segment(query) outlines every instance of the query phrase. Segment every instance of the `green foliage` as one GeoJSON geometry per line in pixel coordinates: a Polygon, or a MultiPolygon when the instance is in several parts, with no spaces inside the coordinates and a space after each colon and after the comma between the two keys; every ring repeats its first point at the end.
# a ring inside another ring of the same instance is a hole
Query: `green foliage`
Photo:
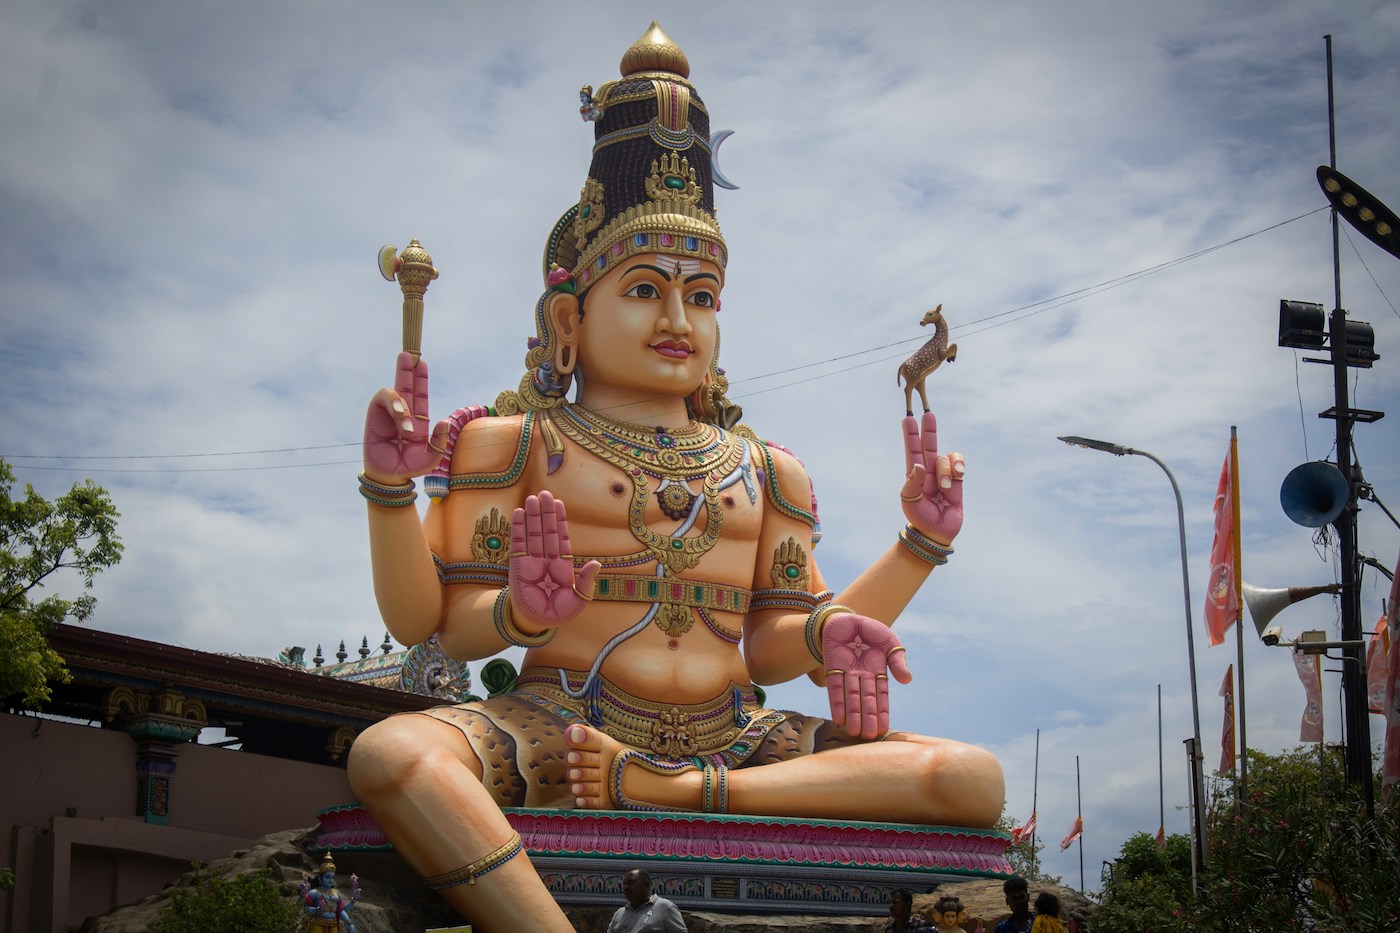
{"type": "Polygon", "coordinates": [[[150,933],[294,933],[302,928],[302,911],[296,897],[280,893],[270,879],[271,869],[263,869],[255,873],[226,877],[199,873],[191,886],[173,889],[170,901],[150,929],[150,933]]]}
{"type": "Polygon", "coordinates": [[[1341,756],[1309,747],[1272,757],[1250,752],[1248,796],[1243,807],[1234,807],[1234,787],[1230,781],[1213,814],[1207,900],[1202,907],[1202,919],[1218,928],[1245,931],[1299,928],[1307,920],[1328,931],[1372,931],[1400,929],[1400,899],[1395,895],[1400,819],[1400,800],[1376,801],[1374,818],[1367,819],[1360,787],[1346,784],[1341,756]]]}
{"type": "MultiPolygon", "coordinates": [[[[1007,860],[1015,873],[1029,882],[1060,886],[1064,885],[1061,877],[1043,872],[1040,856],[1045,847],[1042,835],[1034,838],[1034,848],[1030,839],[1006,849],[1007,860]]],[[[1009,834],[1020,824],[1014,818],[1008,817],[1004,812],[992,829],[1009,834]]]]}
{"type": "Polygon", "coordinates": [[[1191,842],[1188,836],[1178,834],[1168,835],[1160,847],[1153,835],[1140,831],[1126,841],[1113,867],[1112,877],[1104,886],[1101,906],[1095,911],[1093,926],[1095,933],[1138,933],[1149,930],[1166,933],[1192,930],[1191,861],[1191,842]]]}
{"type": "Polygon", "coordinates": [[[75,571],[85,590],[91,589],[95,575],[120,561],[122,546],[116,532],[117,513],[105,490],[89,481],[73,485],[69,492],[51,502],[38,495],[27,483],[23,499],[12,498],[10,491],[15,479],[12,469],[0,459],[0,643],[8,647],[0,656],[0,701],[22,693],[24,705],[36,708],[51,697],[48,681],[68,682],[62,659],[48,646],[47,636],[55,626],[69,619],[80,622],[91,616],[96,599],[86,592],[72,600],[53,595],[36,600],[34,591],[43,588],[46,580],[59,571],[75,571]]]}
{"type": "Polygon", "coordinates": [[[1202,895],[1198,903],[1190,894],[1190,838],[1173,835],[1160,850],[1149,835],[1140,832],[1126,842],[1093,921],[1095,933],[1135,933],[1150,929],[1165,933],[1263,933],[1312,929],[1350,933],[1400,930],[1400,898],[1396,897],[1400,831],[1400,794],[1388,802],[1377,799],[1374,818],[1366,818],[1360,788],[1346,784],[1341,756],[1309,747],[1273,756],[1249,751],[1248,797],[1237,807],[1234,778],[1226,776],[1219,784],[1209,818],[1209,862],[1198,880],[1202,895]]]}
{"type": "Polygon", "coordinates": [[[15,878],[13,870],[9,868],[0,868],[0,891],[13,889],[15,885],[15,878]]]}
{"type": "Polygon", "coordinates": [[[1162,845],[1158,845],[1154,836],[1144,832],[1135,834],[1126,841],[1114,866],[1114,880],[1134,880],[1145,877],[1152,877],[1162,882],[1163,886],[1179,899],[1189,898],[1191,891],[1191,839],[1185,834],[1173,834],[1166,836],[1162,845]]]}
{"type": "Polygon", "coordinates": [[[1160,878],[1150,875],[1119,880],[1116,871],[1114,880],[1106,887],[1102,904],[1094,911],[1091,927],[1095,933],[1187,933],[1196,929],[1193,923],[1189,906],[1189,874],[1187,898],[1183,899],[1171,886],[1160,878]]]}

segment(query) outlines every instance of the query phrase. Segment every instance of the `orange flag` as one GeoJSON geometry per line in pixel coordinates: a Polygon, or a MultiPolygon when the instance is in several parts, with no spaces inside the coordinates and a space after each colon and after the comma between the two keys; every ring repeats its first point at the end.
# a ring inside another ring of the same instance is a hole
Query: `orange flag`
{"type": "Polygon", "coordinates": [[[1296,670],[1305,689],[1307,700],[1300,727],[1300,742],[1323,742],[1323,715],[1321,685],[1321,668],[1317,655],[1308,655],[1295,650],[1293,656],[1296,670]]]}
{"type": "Polygon", "coordinates": [[[1077,816],[1068,834],[1062,841],[1060,846],[1062,851],[1066,850],[1073,844],[1075,840],[1081,837],[1083,829],[1082,816],[1077,816]]]}
{"type": "Polygon", "coordinates": [[[1389,638],[1390,661],[1386,687],[1386,721],[1383,763],[1383,791],[1387,797],[1394,787],[1400,783],[1400,560],[1397,560],[1396,571],[1393,576],[1387,607],[1387,622],[1389,638]]]}
{"type": "Polygon", "coordinates": [[[1218,694],[1224,698],[1224,715],[1222,728],[1220,770],[1222,774],[1234,773],[1236,765],[1236,751],[1234,738],[1235,722],[1233,664],[1229,664],[1218,694]]]}
{"type": "Polygon", "coordinates": [[[1367,651],[1366,668],[1369,713],[1384,715],[1386,711],[1385,700],[1390,671],[1390,637],[1386,616],[1382,616],[1379,620],[1367,651]]]}
{"type": "Polygon", "coordinates": [[[1015,827],[1011,830],[1012,844],[1016,845],[1029,840],[1032,836],[1035,830],[1037,821],[1036,812],[1033,810],[1027,822],[1023,826],[1015,827]]]}
{"type": "Polygon", "coordinates": [[[1165,830],[1163,825],[1160,825],[1155,837],[1155,841],[1158,846],[1164,846],[1166,838],[1165,830]]]}
{"type": "Polygon", "coordinates": [[[1214,503],[1215,525],[1208,582],[1205,615],[1209,644],[1213,646],[1222,643],[1227,632],[1239,616],[1240,598],[1239,594],[1238,541],[1239,529],[1238,498],[1235,492],[1234,479],[1238,471],[1236,440],[1232,437],[1231,444],[1223,466],[1214,503]]]}

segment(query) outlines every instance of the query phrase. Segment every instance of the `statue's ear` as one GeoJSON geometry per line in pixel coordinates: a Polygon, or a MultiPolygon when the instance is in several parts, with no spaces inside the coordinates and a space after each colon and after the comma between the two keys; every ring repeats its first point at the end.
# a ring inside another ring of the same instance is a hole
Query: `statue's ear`
{"type": "Polygon", "coordinates": [[[553,326],[554,336],[553,360],[555,372],[561,376],[566,376],[572,373],[577,361],[576,346],[578,341],[582,318],[580,301],[577,296],[564,292],[556,292],[550,298],[546,311],[553,326]]]}

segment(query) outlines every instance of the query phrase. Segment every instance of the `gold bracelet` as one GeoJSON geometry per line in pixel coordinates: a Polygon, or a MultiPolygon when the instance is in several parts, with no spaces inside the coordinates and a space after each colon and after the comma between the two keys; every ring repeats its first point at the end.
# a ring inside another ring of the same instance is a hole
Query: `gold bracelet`
{"type": "Polygon", "coordinates": [[[518,628],[513,618],[513,612],[509,596],[509,585],[501,589],[493,606],[492,614],[493,622],[497,632],[507,643],[521,647],[533,647],[547,644],[557,632],[557,627],[551,627],[533,635],[527,634],[518,628]]]}
{"type": "Polygon", "coordinates": [[[818,663],[824,664],[824,652],[822,642],[826,620],[833,614],[845,612],[854,612],[848,607],[840,604],[828,603],[813,610],[809,615],[805,624],[804,633],[808,650],[818,663]]]}
{"type": "Polygon", "coordinates": [[[466,866],[441,874],[424,878],[426,885],[432,890],[442,890],[465,884],[474,884],[476,879],[503,865],[522,851],[522,842],[519,833],[513,831],[504,844],[482,858],[466,866]]]}
{"type": "Polygon", "coordinates": [[[417,495],[415,485],[412,480],[397,486],[389,486],[372,481],[362,472],[358,476],[360,493],[368,502],[388,508],[405,508],[413,505],[417,495]]]}

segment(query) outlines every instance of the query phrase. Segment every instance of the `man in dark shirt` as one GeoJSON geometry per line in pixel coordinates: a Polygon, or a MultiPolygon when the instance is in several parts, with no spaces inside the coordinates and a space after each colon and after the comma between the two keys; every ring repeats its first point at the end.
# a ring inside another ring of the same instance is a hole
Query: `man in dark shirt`
{"type": "Polygon", "coordinates": [[[1029,903],[1028,883],[1024,878],[1014,877],[1004,882],[1003,889],[1006,902],[1012,913],[1010,917],[997,924],[993,933],[1028,933],[1034,921],[1034,912],[1030,910],[1029,903]]]}
{"type": "Polygon", "coordinates": [[[607,928],[607,933],[686,933],[687,927],[677,907],[670,900],[652,894],[649,874],[643,869],[633,869],[625,874],[623,880],[623,891],[628,903],[616,911],[607,928]]]}
{"type": "Polygon", "coordinates": [[[891,918],[883,928],[883,933],[919,933],[919,931],[931,931],[935,929],[931,924],[920,918],[911,915],[913,894],[910,890],[901,888],[891,892],[889,909],[891,918]]]}

